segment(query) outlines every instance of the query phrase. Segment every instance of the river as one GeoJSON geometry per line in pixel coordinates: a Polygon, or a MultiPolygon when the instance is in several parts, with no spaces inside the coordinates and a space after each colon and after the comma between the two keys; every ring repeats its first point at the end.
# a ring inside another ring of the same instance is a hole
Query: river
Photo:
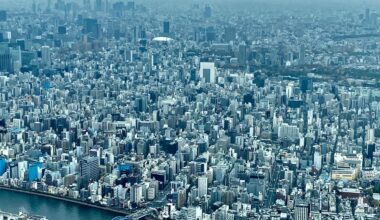
{"type": "Polygon", "coordinates": [[[32,214],[46,216],[50,220],[84,220],[88,219],[95,220],[110,220],[118,215],[114,213],[80,205],[45,197],[34,195],[25,194],[20,192],[14,192],[0,189],[0,210],[7,212],[18,213],[21,208],[32,214]]]}

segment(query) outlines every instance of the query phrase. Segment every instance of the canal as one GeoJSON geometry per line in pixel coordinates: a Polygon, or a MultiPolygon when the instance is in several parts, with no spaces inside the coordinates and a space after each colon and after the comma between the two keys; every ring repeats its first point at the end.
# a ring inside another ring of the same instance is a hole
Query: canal
{"type": "Polygon", "coordinates": [[[50,220],[82,220],[86,219],[97,220],[110,220],[118,215],[118,214],[81,205],[40,196],[34,195],[25,194],[20,192],[16,192],[0,189],[0,210],[7,212],[18,213],[21,208],[31,214],[46,216],[50,220]]]}

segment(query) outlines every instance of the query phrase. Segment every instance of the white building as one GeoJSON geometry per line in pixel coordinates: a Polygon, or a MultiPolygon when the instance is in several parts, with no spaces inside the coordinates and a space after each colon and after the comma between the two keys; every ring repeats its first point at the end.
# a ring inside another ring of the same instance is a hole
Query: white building
{"type": "Polygon", "coordinates": [[[317,170],[321,170],[322,166],[322,159],[321,148],[318,144],[316,147],[315,145],[314,160],[314,165],[317,170]]]}
{"type": "Polygon", "coordinates": [[[143,190],[141,185],[136,184],[132,186],[130,192],[130,199],[131,203],[133,203],[140,204],[138,203],[142,202],[143,198],[143,190]]]}
{"type": "Polygon", "coordinates": [[[189,207],[187,210],[187,215],[188,213],[187,219],[190,220],[198,220],[202,219],[202,209],[198,206],[196,207],[189,207]]]}
{"type": "Polygon", "coordinates": [[[285,123],[278,127],[278,136],[280,139],[287,138],[291,140],[295,140],[300,138],[299,129],[297,126],[293,125],[289,125],[285,123]]]}
{"type": "Polygon", "coordinates": [[[216,83],[217,71],[216,66],[215,68],[215,63],[209,62],[201,62],[200,65],[200,69],[199,74],[202,81],[202,82],[209,83],[216,83]]]}
{"type": "Polygon", "coordinates": [[[201,197],[207,195],[208,184],[208,180],[207,176],[202,176],[198,178],[198,196],[201,197]]]}
{"type": "Polygon", "coordinates": [[[25,174],[27,172],[28,168],[28,162],[26,161],[21,161],[19,162],[18,163],[18,172],[19,178],[20,180],[24,180],[25,174]]]}
{"type": "Polygon", "coordinates": [[[286,86],[286,94],[287,98],[289,98],[293,97],[294,89],[294,84],[295,83],[291,82],[286,86]]]}

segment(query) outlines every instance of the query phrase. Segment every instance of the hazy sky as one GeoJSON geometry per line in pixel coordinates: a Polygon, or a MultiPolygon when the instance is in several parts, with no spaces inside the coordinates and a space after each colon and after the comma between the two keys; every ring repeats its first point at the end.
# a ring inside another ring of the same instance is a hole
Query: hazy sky
{"type": "MultiPolygon", "coordinates": [[[[148,3],[147,6],[154,6],[155,4],[162,5],[162,4],[171,6],[175,5],[178,7],[185,7],[191,4],[197,3],[202,4],[209,3],[217,7],[225,7],[242,8],[244,9],[253,7],[257,8],[260,7],[273,8],[274,9],[279,7],[284,8],[296,9],[299,8],[307,8],[312,9],[316,8],[343,9],[351,8],[356,9],[360,9],[368,7],[376,11],[380,11],[380,0],[135,0],[136,3],[148,3]]],[[[0,8],[8,8],[9,6],[18,7],[29,8],[33,1],[31,0],[0,0],[0,8]]],[[[34,0],[38,3],[46,4],[47,0],[34,0]]],[[[84,0],[69,0],[76,2],[81,2],[84,0]]],[[[122,1],[120,0],[108,0],[111,2],[122,1]]],[[[51,0],[53,3],[57,0],[51,0]]],[[[126,2],[127,0],[123,0],[126,2]]]]}

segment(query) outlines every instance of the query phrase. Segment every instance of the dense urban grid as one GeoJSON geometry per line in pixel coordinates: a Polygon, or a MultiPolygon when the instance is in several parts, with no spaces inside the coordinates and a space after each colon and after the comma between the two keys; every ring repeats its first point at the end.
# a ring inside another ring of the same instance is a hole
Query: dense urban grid
{"type": "Polygon", "coordinates": [[[230,220],[253,219],[305,220],[340,219],[380,219],[380,13],[366,7],[343,10],[327,10],[303,11],[297,8],[280,10],[249,9],[233,10],[201,1],[186,1],[178,10],[152,5],[143,1],[101,0],[50,0],[46,1],[30,0],[29,4],[22,5],[17,9],[0,9],[0,184],[0,189],[26,191],[118,212],[126,219],[151,219],[230,220]]]}

